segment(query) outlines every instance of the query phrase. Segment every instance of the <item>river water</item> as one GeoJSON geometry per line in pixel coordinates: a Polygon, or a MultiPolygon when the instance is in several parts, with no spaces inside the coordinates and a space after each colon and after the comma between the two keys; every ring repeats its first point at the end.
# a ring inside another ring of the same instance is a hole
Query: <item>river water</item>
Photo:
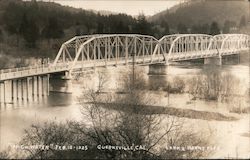
{"type": "MultiPolygon", "coordinates": [[[[44,97],[32,102],[21,102],[5,105],[1,105],[0,110],[0,151],[6,149],[7,146],[17,143],[21,138],[24,132],[24,129],[35,123],[39,123],[47,121],[55,121],[62,122],[68,120],[81,120],[82,116],[80,112],[81,107],[78,102],[78,98],[81,94],[83,90],[89,87],[98,85],[95,83],[98,76],[97,71],[96,74],[90,74],[86,76],[78,78],[78,80],[73,81],[73,94],[53,93],[51,92],[48,97],[44,97]]],[[[188,100],[188,95],[177,95],[170,95],[170,104],[176,107],[210,111],[223,112],[226,106],[222,104],[216,104],[213,102],[197,101],[196,105],[186,103],[188,100]]],[[[202,65],[175,65],[169,67],[168,72],[169,78],[176,76],[178,76],[184,79],[194,76],[203,71],[205,67],[202,65]]],[[[245,65],[222,65],[219,70],[229,72],[239,78],[243,89],[247,90],[249,83],[249,66],[245,65]]],[[[97,69],[100,71],[105,72],[108,78],[108,83],[106,89],[111,90],[111,91],[118,87],[119,89],[120,79],[121,75],[129,70],[127,67],[121,66],[123,67],[112,67],[97,69]]],[[[155,105],[160,105],[165,104],[168,99],[165,95],[166,93],[160,91],[157,93],[161,96],[155,96],[155,105]]],[[[162,76],[149,76],[144,74],[148,83],[154,83],[154,79],[162,79],[162,76]]],[[[148,69],[148,66],[140,66],[143,73],[147,73],[148,69]]]]}

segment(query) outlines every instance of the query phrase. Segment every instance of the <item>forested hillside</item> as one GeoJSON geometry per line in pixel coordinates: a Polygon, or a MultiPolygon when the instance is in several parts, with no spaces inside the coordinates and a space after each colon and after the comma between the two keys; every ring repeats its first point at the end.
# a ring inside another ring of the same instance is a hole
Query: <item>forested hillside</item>
{"type": "Polygon", "coordinates": [[[112,33],[132,33],[152,35],[158,38],[168,34],[181,33],[204,33],[213,35],[222,33],[249,31],[249,27],[247,27],[248,10],[246,2],[237,1],[199,1],[184,3],[169,10],[156,15],[147,20],[144,15],[140,15],[136,18],[125,14],[113,14],[107,11],[108,14],[102,14],[95,11],[88,11],[64,6],[51,2],[43,2],[34,0],[30,1],[12,0],[0,0],[0,68],[4,68],[17,67],[27,65],[31,62],[26,59],[43,58],[47,57],[54,58],[63,42],[77,35],[112,33]]]}
{"type": "MultiPolygon", "coordinates": [[[[111,33],[130,33],[153,34],[150,24],[146,20],[145,16],[141,15],[137,20],[131,16],[123,14],[100,14],[93,11],[89,11],[62,6],[56,3],[36,1],[28,1],[24,2],[20,0],[0,0],[0,68],[4,68],[13,67],[13,63],[6,64],[11,61],[12,61],[13,57],[23,57],[23,59],[27,57],[40,57],[38,58],[47,57],[54,58],[61,44],[65,41],[77,35],[111,33]]],[[[20,62],[19,65],[24,62],[20,62]]]]}
{"type": "Polygon", "coordinates": [[[228,28],[238,28],[243,26],[246,22],[249,17],[249,2],[246,0],[190,0],[182,4],[179,4],[171,9],[163,11],[149,18],[149,21],[161,25],[162,21],[167,22],[170,27],[174,29],[179,27],[184,26],[191,29],[197,30],[197,28],[210,28],[208,27],[212,22],[216,22],[223,32],[228,32],[228,28]]]}

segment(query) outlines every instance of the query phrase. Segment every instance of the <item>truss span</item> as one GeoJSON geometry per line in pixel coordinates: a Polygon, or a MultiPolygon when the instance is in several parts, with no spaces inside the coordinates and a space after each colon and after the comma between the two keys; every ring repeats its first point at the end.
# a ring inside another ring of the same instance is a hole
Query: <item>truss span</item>
{"type": "Polygon", "coordinates": [[[136,61],[145,62],[165,61],[167,63],[170,61],[177,61],[217,56],[233,54],[238,53],[236,52],[247,50],[249,47],[249,35],[239,34],[221,34],[213,36],[204,34],[181,34],[167,35],[158,40],[152,36],[133,34],[111,34],[107,35],[91,35],[74,37],[62,45],[53,64],[55,66],[60,63],[71,62],[71,70],[75,67],[78,62],[86,63],[91,62],[98,63],[102,63],[105,65],[112,61],[112,64],[118,64],[123,63],[128,64],[132,59],[132,55],[135,55],[136,61]]]}
{"type": "Polygon", "coordinates": [[[168,63],[171,61],[179,61],[202,58],[227,55],[233,54],[237,54],[243,51],[248,51],[250,47],[250,36],[243,34],[221,34],[213,36],[204,34],[177,34],[164,36],[159,40],[152,36],[133,34],[104,34],[100,35],[94,35],[78,36],[73,38],[62,44],[62,45],[52,65],[32,66],[21,68],[16,68],[1,70],[0,73],[0,82],[9,79],[15,79],[24,77],[55,73],[60,72],[70,71],[74,69],[94,67],[111,65],[128,64],[132,62],[133,57],[135,57],[135,62],[144,64],[149,63],[168,63]]]}
{"type": "Polygon", "coordinates": [[[132,60],[132,54],[138,59],[138,57],[142,57],[142,61],[144,61],[146,57],[152,58],[153,51],[158,43],[157,39],[151,36],[143,35],[136,35],[118,34],[111,35],[96,35],[76,37],[64,43],[61,47],[55,60],[53,64],[56,65],[61,62],[67,62],[71,60],[72,64],[71,68],[73,69],[77,62],[81,61],[82,62],[105,62],[106,65],[110,61],[114,61],[116,65],[122,61],[126,64],[132,60]]]}
{"type": "Polygon", "coordinates": [[[165,36],[160,39],[158,44],[155,49],[154,54],[158,53],[159,54],[163,54],[166,64],[170,61],[180,61],[184,60],[201,58],[217,56],[235,54],[241,51],[245,51],[249,49],[249,35],[239,34],[222,34],[213,36],[204,34],[177,34],[175,35],[171,35],[165,36]]]}

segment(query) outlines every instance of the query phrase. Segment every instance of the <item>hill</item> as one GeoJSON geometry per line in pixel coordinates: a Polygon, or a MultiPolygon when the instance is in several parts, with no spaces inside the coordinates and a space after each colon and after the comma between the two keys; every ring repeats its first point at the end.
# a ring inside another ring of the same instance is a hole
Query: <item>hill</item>
{"type": "Polygon", "coordinates": [[[86,10],[65,6],[52,2],[48,2],[32,0],[33,1],[11,0],[0,0],[0,68],[8,68],[26,65],[28,64],[23,61],[32,58],[49,58],[53,59],[57,53],[62,43],[71,38],[78,35],[112,33],[128,33],[147,34],[151,34],[150,25],[146,20],[145,16],[141,16],[141,20],[139,21],[130,15],[114,13],[107,11],[100,11],[86,10]],[[14,62],[15,57],[20,57],[25,60],[18,60],[18,63],[14,62]]]}
{"type": "Polygon", "coordinates": [[[179,4],[168,10],[163,11],[157,14],[152,16],[148,19],[149,21],[154,23],[159,24],[163,21],[167,21],[170,27],[175,28],[180,22],[188,27],[191,27],[192,25],[205,24],[211,24],[213,21],[218,22],[219,26],[223,27],[223,25],[226,21],[230,21],[234,23],[239,24],[240,19],[244,15],[247,19],[249,15],[249,2],[246,0],[194,0],[192,1],[187,1],[184,3],[179,4]]]}

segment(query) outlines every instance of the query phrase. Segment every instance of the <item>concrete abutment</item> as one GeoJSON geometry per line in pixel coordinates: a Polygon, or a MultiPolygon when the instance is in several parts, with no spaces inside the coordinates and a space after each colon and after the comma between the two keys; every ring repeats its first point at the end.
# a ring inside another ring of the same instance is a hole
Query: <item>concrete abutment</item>
{"type": "Polygon", "coordinates": [[[50,76],[50,91],[53,92],[67,93],[70,94],[73,92],[72,79],[71,72],[68,71],[63,73],[54,74],[50,76]]]}
{"type": "Polygon", "coordinates": [[[217,56],[215,57],[210,57],[204,58],[204,64],[207,65],[220,65],[218,66],[222,65],[222,56],[217,56]]]}
{"type": "Polygon", "coordinates": [[[151,75],[167,75],[168,73],[168,65],[163,63],[160,63],[156,64],[150,64],[149,66],[149,70],[148,74],[151,75]]]}

